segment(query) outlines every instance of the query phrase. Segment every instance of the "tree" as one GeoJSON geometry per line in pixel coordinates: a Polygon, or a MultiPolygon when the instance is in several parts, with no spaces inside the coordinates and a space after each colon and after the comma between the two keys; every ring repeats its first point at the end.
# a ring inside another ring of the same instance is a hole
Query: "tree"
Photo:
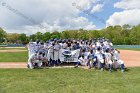
{"type": "Polygon", "coordinates": [[[95,30],[89,32],[90,37],[88,38],[99,38],[100,36],[99,31],[95,30]]]}
{"type": "Polygon", "coordinates": [[[129,38],[131,39],[131,43],[137,45],[135,44],[140,44],[140,25],[136,26],[135,26],[131,29],[129,38]]]}
{"type": "Polygon", "coordinates": [[[43,40],[43,34],[44,33],[38,32],[34,35],[36,35],[36,39],[43,40]]]}
{"type": "Polygon", "coordinates": [[[20,40],[22,44],[27,44],[27,38],[26,34],[22,33],[22,35],[21,33],[18,39],[19,40],[20,40]]]}
{"type": "Polygon", "coordinates": [[[51,33],[51,38],[55,39],[53,38],[55,38],[59,39],[61,36],[61,34],[57,31],[55,31],[51,33]]]}
{"type": "Polygon", "coordinates": [[[29,42],[31,40],[36,41],[36,36],[37,35],[33,34],[29,36],[29,42]]]}
{"type": "Polygon", "coordinates": [[[51,37],[51,36],[50,32],[47,32],[43,34],[43,41],[49,40],[51,37]]]}
{"type": "Polygon", "coordinates": [[[4,41],[6,37],[6,33],[1,27],[0,30],[0,43],[4,42],[4,41]]]}
{"type": "Polygon", "coordinates": [[[127,30],[131,28],[132,27],[128,24],[125,24],[121,27],[125,30],[127,30]]]}
{"type": "Polygon", "coordinates": [[[63,39],[67,39],[71,37],[69,33],[69,31],[63,31],[61,34],[61,38],[63,39]]]}
{"type": "Polygon", "coordinates": [[[19,43],[19,40],[20,34],[14,33],[10,33],[6,35],[7,41],[11,43],[19,43]]]}

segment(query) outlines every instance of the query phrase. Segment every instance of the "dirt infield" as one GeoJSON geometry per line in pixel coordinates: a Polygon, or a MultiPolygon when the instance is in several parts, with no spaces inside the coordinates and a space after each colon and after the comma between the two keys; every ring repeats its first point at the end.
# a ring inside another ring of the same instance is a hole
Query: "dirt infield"
{"type": "MultiPolygon", "coordinates": [[[[139,58],[140,54],[140,51],[136,51],[126,50],[120,50],[121,54],[122,61],[123,59],[125,63],[126,68],[127,67],[140,67],[140,56],[139,58]]],[[[26,66],[26,62],[0,62],[0,68],[28,68],[26,66]]],[[[58,66],[57,68],[59,68],[58,66]]],[[[8,51],[9,53],[9,50],[8,51]]]]}
{"type": "Polygon", "coordinates": [[[140,51],[124,50],[120,50],[121,54],[120,52],[122,60],[124,60],[126,68],[127,67],[140,67],[140,51]]]}
{"type": "Polygon", "coordinates": [[[26,62],[0,62],[0,68],[27,68],[26,62]]]}

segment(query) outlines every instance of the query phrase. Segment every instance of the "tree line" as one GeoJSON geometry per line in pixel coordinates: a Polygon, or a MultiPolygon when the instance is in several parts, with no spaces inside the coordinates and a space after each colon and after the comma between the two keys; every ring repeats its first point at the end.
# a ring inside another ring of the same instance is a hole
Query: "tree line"
{"type": "Polygon", "coordinates": [[[0,30],[0,43],[6,43],[4,44],[11,43],[26,44],[32,39],[34,42],[37,39],[43,40],[45,42],[47,40],[56,38],[59,39],[69,39],[67,38],[81,39],[88,40],[92,38],[97,38],[104,37],[109,39],[116,45],[139,45],[140,43],[140,25],[135,26],[131,26],[126,24],[126,25],[121,26],[119,25],[114,26],[110,26],[106,28],[99,30],[85,30],[81,29],[77,30],[68,30],[60,32],[56,31],[52,32],[47,32],[47,31],[44,33],[38,32],[34,34],[28,36],[24,33],[20,34],[16,33],[6,33],[1,27],[0,30]]]}

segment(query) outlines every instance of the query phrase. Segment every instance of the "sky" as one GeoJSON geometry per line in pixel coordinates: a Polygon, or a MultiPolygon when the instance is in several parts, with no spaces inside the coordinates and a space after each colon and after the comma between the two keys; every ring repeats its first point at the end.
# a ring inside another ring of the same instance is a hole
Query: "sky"
{"type": "Polygon", "coordinates": [[[139,19],[140,13],[140,0],[0,0],[0,27],[4,29],[6,32],[11,33],[24,33],[29,34],[27,35],[33,34],[39,31],[43,33],[47,32],[46,31],[50,32],[57,31],[72,30],[76,30],[82,28],[86,30],[90,30],[101,29],[105,28],[109,26],[120,25],[128,24],[133,26],[136,25],[140,24],[140,17],[139,19]]]}

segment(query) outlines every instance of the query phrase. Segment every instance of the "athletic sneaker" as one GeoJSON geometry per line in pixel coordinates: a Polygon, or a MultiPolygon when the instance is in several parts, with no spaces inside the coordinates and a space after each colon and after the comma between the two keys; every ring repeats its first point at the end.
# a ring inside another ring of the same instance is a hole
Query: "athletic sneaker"
{"type": "Polygon", "coordinates": [[[78,68],[78,65],[75,65],[74,68],[78,68]]]}
{"type": "Polygon", "coordinates": [[[27,63],[27,68],[30,68],[28,64],[27,63]]]}
{"type": "Polygon", "coordinates": [[[109,70],[110,74],[112,71],[113,70],[109,70]]]}
{"type": "Polygon", "coordinates": [[[124,70],[121,70],[121,73],[124,73],[124,70]]]}
{"type": "Polygon", "coordinates": [[[101,72],[102,71],[105,69],[101,68],[101,72]]]}

